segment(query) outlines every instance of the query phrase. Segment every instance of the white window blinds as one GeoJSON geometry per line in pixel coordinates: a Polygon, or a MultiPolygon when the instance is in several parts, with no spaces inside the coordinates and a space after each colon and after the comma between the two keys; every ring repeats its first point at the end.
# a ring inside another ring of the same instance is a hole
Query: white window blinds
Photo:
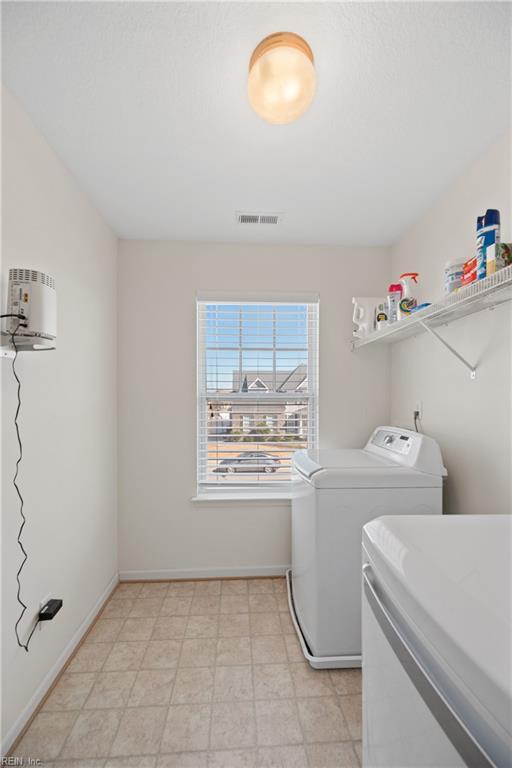
{"type": "Polygon", "coordinates": [[[208,486],[249,486],[285,484],[291,479],[291,458],[296,449],[316,446],[317,430],[318,361],[318,302],[216,302],[198,300],[198,482],[201,490],[208,486]]]}

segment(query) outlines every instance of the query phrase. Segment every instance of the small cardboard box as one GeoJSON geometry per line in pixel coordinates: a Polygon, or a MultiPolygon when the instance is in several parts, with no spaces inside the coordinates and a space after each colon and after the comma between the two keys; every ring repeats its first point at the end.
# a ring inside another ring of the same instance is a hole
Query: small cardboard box
{"type": "Polygon", "coordinates": [[[512,264],[512,244],[506,243],[494,243],[486,247],[487,275],[491,275],[502,268],[512,264]]]}
{"type": "Polygon", "coordinates": [[[501,243],[496,245],[496,270],[512,265],[512,243],[501,243]]]}

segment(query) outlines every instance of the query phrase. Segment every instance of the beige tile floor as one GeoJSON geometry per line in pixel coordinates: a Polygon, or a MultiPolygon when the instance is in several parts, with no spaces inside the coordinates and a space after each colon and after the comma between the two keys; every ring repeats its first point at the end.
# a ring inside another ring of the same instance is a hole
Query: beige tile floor
{"type": "Polygon", "coordinates": [[[38,758],[49,768],[229,768],[356,768],[360,765],[361,681],[360,670],[315,671],[304,661],[288,612],[284,579],[249,579],[119,585],[93,628],[14,752],[15,756],[38,758]]]}

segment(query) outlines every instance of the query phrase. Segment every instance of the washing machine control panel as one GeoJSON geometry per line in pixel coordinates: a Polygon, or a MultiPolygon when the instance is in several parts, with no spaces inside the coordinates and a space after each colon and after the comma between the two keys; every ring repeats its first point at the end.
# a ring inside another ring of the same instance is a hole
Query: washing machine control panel
{"type": "Polygon", "coordinates": [[[441,453],[438,445],[435,440],[421,433],[395,426],[381,426],[376,428],[367,443],[364,450],[382,457],[404,467],[437,476],[446,476],[447,472],[443,465],[441,453]]]}
{"type": "Polygon", "coordinates": [[[373,436],[371,443],[383,449],[403,455],[407,455],[411,449],[413,442],[412,436],[398,432],[392,432],[385,430],[377,430],[373,436]]]}

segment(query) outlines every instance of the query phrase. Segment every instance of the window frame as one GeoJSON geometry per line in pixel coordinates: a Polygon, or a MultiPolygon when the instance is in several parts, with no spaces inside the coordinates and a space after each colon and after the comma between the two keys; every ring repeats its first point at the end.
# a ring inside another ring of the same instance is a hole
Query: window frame
{"type": "MultiPolygon", "coordinates": [[[[307,352],[308,358],[306,375],[296,392],[270,393],[268,388],[260,394],[262,398],[289,400],[306,401],[308,418],[306,448],[311,449],[318,447],[319,413],[319,333],[320,302],[317,294],[288,297],[276,296],[271,298],[253,294],[250,298],[233,294],[227,298],[220,294],[211,293],[206,296],[198,295],[196,299],[196,355],[197,359],[196,380],[197,411],[196,434],[196,480],[197,494],[193,500],[256,498],[289,498],[293,490],[293,478],[271,482],[266,482],[262,480],[241,482],[231,485],[226,482],[211,483],[201,477],[202,467],[201,452],[205,438],[204,427],[201,422],[208,410],[208,400],[212,400],[212,394],[205,385],[207,379],[206,368],[206,333],[201,321],[201,308],[205,305],[241,305],[246,304],[269,305],[307,305],[307,352]],[[308,381],[308,391],[304,393],[304,381],[308,381]]],[[[259,390],[252,389],[247,392],[233,392],[222,398],[232,402],[248,400],[254,400],[258,395],[259,390]]],[[[206,444],[208,444],[208,436],[206,427],[206,444]]],[[[274,353],[276,348],[272,347],[274,353]]]]}

